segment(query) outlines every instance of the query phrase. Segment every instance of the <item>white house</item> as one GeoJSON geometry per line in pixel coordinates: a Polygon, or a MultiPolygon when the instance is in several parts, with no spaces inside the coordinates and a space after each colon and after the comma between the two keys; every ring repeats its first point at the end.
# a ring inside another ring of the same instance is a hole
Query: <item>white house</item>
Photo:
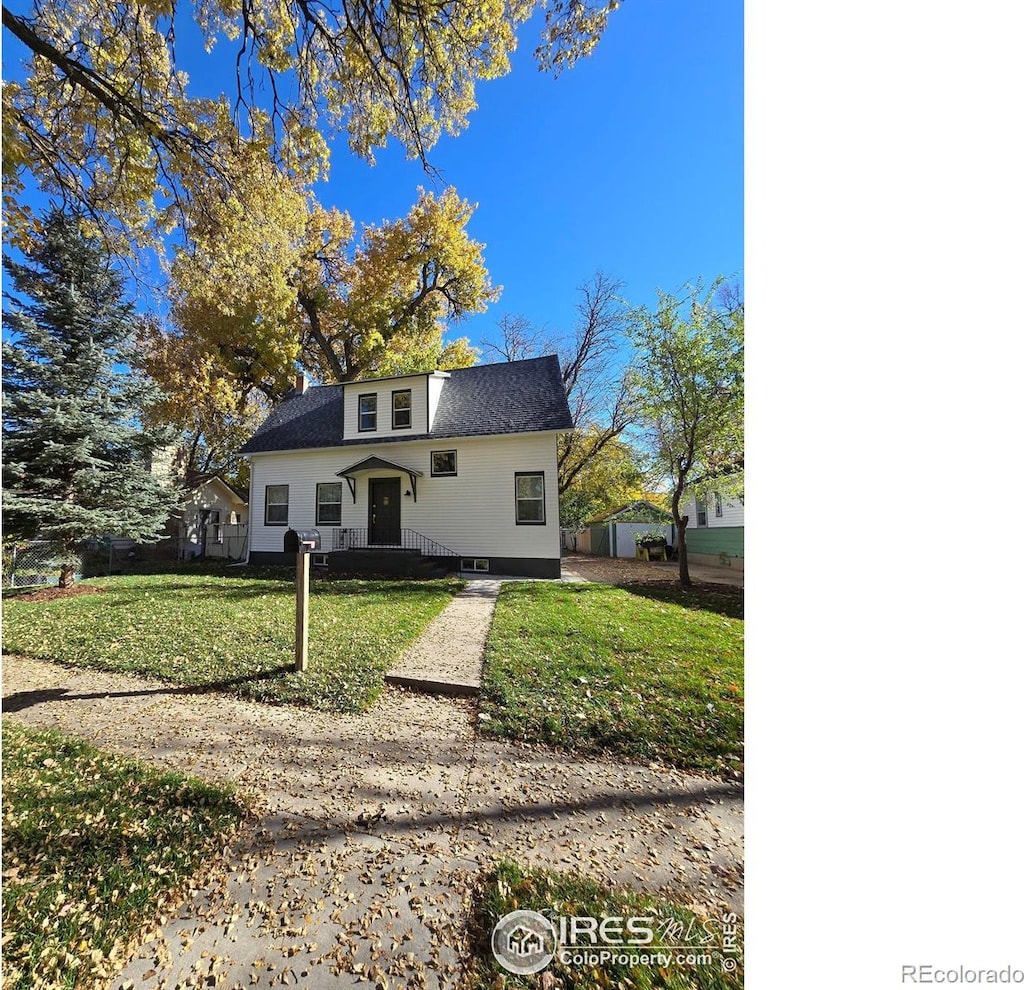
{"type": "Polygon", "coordinates": [[[219,557],[236,560],[244,556],[247,546],[248,505],[245,497],[216,474],[196,476],[186,488],[178,523],[178,555],[182,560],[197,557],[219,557]]]}
{"type": "Polygon", "coordinates": [[[316,561],[338,571],[366,569],[369,554],[378,567],[424,557],[454,569],[551,578],[560,577],[560,559],[556,444],[558,435],[573,428],[556,356],[307,388],[302,378],[241,450],[250,464],[250,563],[285,563],[295,559],[282,550],[286,529],[317,529],[322,539],[316,561]]]}

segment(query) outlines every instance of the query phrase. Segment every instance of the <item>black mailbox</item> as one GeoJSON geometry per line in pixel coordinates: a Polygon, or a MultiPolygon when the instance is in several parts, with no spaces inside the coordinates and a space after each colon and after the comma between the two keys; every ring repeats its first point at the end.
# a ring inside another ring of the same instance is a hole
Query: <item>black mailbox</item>
{"type": "Polygon", "coordinates": [[[321,543],[320,533],[317,529],[303,530],[288,529],[284,535],[284,553],[308,553],[320,549],[321,543]]]}

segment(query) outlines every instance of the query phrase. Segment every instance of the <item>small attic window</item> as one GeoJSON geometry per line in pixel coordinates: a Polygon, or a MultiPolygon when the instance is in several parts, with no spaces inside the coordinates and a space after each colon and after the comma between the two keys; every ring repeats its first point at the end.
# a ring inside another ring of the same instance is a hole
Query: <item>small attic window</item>
{"type": "Polygon", "coordinates": [[[398,390],[392,392],[392,429],[411,428],[412,396],[411,390],[398,390]]]}
{"type": "Polygon", "coordinates": [[[363,394],[358,397],[358,428],[360,432],[375,431],[377,427],[377,396],[375,392],[370,394],[363,394]]]}

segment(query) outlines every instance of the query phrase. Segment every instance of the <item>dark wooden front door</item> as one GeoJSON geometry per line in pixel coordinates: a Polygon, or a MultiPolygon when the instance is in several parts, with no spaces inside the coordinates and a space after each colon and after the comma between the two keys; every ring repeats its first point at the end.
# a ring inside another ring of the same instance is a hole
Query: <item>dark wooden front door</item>
{"type": "Polygon", "coordinates": [[[368,543],[375,545],[401,545],[400,501],[401,497],[401,480],[394,478],[387,479],[369,479],[369,510],[368,543]]]}

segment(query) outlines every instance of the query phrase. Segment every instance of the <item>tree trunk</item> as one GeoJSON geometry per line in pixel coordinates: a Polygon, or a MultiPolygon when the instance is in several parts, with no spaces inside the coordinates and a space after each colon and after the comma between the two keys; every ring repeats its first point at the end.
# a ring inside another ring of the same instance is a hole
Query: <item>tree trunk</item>
{"type": "Polygon", "coordinates": [[[688,516],[683,516],[678,526],[678,545],[679,567],[679,577],[680,585],[686,587],[692,586],[692,581],[689,573],[687,557],[685,533],[688,522],[688,516]]]}
{"type": "Polygon", "coordinates": [[[74,583],[75,562],[66,562],[61,565],[61,569],[59,578],[58,587],[62,589],[67,589],[72,587],[74,583]]]}

